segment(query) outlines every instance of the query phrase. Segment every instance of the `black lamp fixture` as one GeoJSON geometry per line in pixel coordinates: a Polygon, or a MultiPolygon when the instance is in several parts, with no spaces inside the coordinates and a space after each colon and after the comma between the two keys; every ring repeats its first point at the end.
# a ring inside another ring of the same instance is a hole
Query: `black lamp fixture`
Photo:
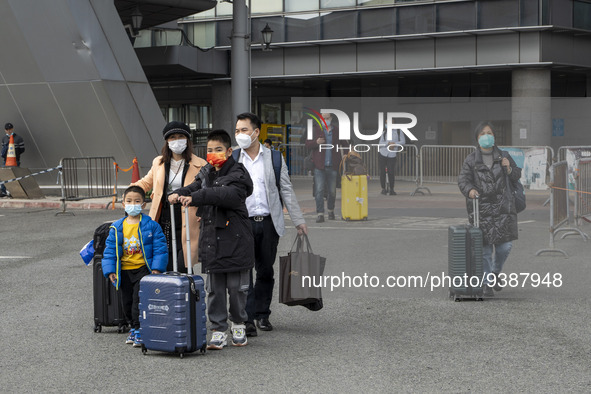
{"type": "Polygon", "coordinates": [[[136,34],[140,29],[142,24],[143,17],[142,13],[141,13],[138,5],[137,4],[134,10],[131,15],[132,24],[132,28],[136,34]]]}
{"type": "Polygon", "coordinates": [[[274,31],[269,27],[268,22],[265,27],[261,32],[264,46],[263,47],[263,51],[271,51],[273,50],[269,47],[272,41],[272,35],[274,31]]]}

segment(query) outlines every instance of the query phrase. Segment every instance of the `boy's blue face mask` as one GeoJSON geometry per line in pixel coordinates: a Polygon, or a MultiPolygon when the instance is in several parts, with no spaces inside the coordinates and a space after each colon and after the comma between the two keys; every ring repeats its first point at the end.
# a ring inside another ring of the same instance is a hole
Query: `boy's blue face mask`
{"type": "Polygon", "coordinates": [[[486,134],[481,136],[480,136],[478,140],[480,146],[485,149],[492,148],[494,145],[494,136],[490,134],[486,134]]]}
{"type": "Polygon", "coordinates": [[[127,204],[129,205],[125,205],[125,210],[128,215],[133,217],[138,215],[141,213],[142,207],[142,206],[138,204],[139,205],[127,204]]]}

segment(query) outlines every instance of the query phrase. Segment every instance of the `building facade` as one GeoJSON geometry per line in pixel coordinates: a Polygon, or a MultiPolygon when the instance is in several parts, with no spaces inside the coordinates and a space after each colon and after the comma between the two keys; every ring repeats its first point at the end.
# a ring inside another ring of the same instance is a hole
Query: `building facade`
{"type": "MultiPolygon", "coordinates": [[[[361,0],[251,0],[251,85],[252,109],[260,114],[263,122],[290,124],[291,97],[425,97],[472,98],[493,97],[514,98],[512,117],[497,120],[502,124],[502,141],[508,145],[550,145],[577,144],[584,136],[580,127],[563,136],[552,136],[551,97],[588,97],[591,62],[591,2],[584,0],[434,0],[427,1],[361,0]],[[272,51],[262,51],[261,30],[267,25],[273,30],[272,51]],[[531,130],[524,139],[520,131],[525,128],[531,130]]],[[[186,40],[181,39],[179,30],[147,31],[135,45],[142,62],[141,51],[153,46],[176,46],[183,41],[189,41],[201,55],[204,49],[226,55],[217,58],[208,72],[196,71],[181,75],[147,74],[164,115],[170,118],[182,116],[196,128],[231,127],[227,105],[230,92],[229,65],[230,37],[232,33],[232,4],[221,2],[213,9],[179,20],[176,25],[184,33],[186,40]]],[[[440,131],[436,142],[440,144],[471,144],[472,121],[439,124],[440,131]]]]}

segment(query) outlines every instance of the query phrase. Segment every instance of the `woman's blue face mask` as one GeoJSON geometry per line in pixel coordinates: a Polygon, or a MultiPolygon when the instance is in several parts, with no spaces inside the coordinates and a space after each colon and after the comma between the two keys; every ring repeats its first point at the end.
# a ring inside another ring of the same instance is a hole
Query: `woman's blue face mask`
{"type": "Polygon", "coordinates": [[[482,148],[487,149],[492,148],[494,145],[494,136],[490,134],[487,134],[480,136],[478,140],[479,144],[482,148]]]}

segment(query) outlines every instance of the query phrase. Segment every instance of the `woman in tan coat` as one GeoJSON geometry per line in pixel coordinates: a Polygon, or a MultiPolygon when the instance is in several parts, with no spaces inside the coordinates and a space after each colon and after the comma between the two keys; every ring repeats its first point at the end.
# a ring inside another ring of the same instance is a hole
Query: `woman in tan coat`
{"type": "MultiPolygon", "coordinates": [[[[174,190],[192,183],[202,167],[208,163],[204,160],[193,154],[191,139],[190,128],[182,122],[174,121],[167,124],[163,130],[163,135],[166,142],[163,147],[160,155],[154,159],[150,170],[146,176],[132,185],[140,186],[145,192],[152,190],[152,201],[149,216],[160,224],[166,236],[169,249],[169,261],[167,270],[172,271],[172,233],[170,215],[170,206],[167,199],[167,195],[174,190]]],[[[177,246],[182,239],[182,255],[178,247],[178,263],[179,271],[186,272],[186,240],[184,208],[179,204],[174,205],[177,246]]],[[[193,265],[198,264],[198,251],[199,223],[196,214],[196,207],[189,207],[189,225],[191,240],[191,260],[193,265]]]]}

